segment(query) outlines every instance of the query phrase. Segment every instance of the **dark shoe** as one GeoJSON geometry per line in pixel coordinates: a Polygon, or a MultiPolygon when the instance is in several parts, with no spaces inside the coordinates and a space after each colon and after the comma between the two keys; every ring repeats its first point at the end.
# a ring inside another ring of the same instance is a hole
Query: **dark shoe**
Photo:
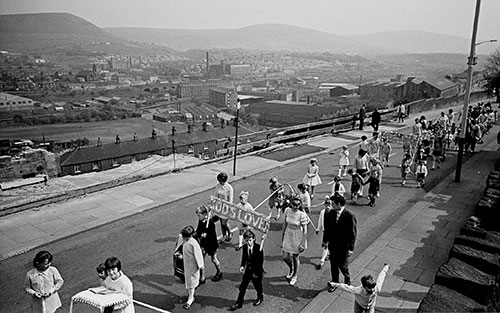
{"type": "Polygon", "coordinates": [[[235,311],[242,308],[242,304],[237,303],[235,304],[228,309],[230,311],[235,311]]]}
{"type": "Polygon", "coordinates": [[[254,301],[253,306],[258,306],[263,302],[263,298],[258,298],[258,299],[254,301]]]}
{"type": "Polygon", "coordinates": [[[187,310],[188,309],[190,309],[191,305],[192,304],[186,303],[183,305],[183,308],[187,310]]]}
{"type": "Polygon", "coordinates": [[[232,239],[232,233],[231,232],[226,236],[225,240],[226,242],[230,242],[232,239]]]}
{"type": "Polygon", "coordinates": [[[328,290],[329,294],[330,293],[334,292],[337,288],[337,287],[332,285],[332,282],[328,282],[327,286],[329,287],[328,290]]]}
{"type": "Polygon", "coordinates": [[[212,279],[213,282],[216,282],[221,280],[222,276],[222,272],[218,272],[212,279]]]}
{"type": "Polygon", "coordinates": [[[201,278],[199,281],[199,285],[202,285],[206,283],[206,279],[201,280],[201,278]]]}
{"type": "Polygon", "coordinates": [[[235,251],[240,251],[242,247],[243,246],[236,246],[235,249],[235,251]]]}

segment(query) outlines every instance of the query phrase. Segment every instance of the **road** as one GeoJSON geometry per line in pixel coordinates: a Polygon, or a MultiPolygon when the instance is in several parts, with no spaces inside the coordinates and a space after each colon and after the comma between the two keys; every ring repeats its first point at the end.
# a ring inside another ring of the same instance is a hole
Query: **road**
{"type": "MultiPolygon", "coordinates": [[[[51,251],[54,256],[53,265],[57,267],[66,281],[60,293],[64,305],[61,312],[69,312],[70,297],[79,291],[98,284],[95,267],[109,256],[116,256],[122,260],[122,269],[134,282],[134,298],[138,300],[172,312],[183,312],[182,305],[186,297],[184,286],[176,282],[172,275],[172,252],[176,236],[182,227],[188,224],[196,225],[195,207],[206,202],[212,191],[210,190],[70,237],[38,248],[51,251]]],[[[309,249],[302,254],[298,280],[296,286],[289,286],[285,278],[288,269],[281,259],[281,223],[273,223],[265,245],[264,303],[257,308],[250,305],[256,295],[252,287],[247,293],[245,304],[241,312],[298,312],[325,287],[331,273],[328,264],[320,271],[314,269],[321,255],[320,237],[315,234],[313,228],[309,227],[309,249]]],[[[362,200],[355,207],[348,200],[348,208],[354,212],[358,219],[358,238],[353,259],[367,247],[417,200],[442,179],[453,171],[456,161],[452,151],[439,170],[431,171],[425,189],[417,189],[414,181],[409,181],[406,186],[400,186],[400,170],[396,165],[401,161],[401,145],[393,144],[392,166],[384,170],[381,196],[373,208],[366,205],[369,200],[362,200]]],[[[222,244],[218,254],[223,270],[223,279],[215,284],[209,280],[215,273],[213,265],[206,258],[207,283],[197,289],[195,302],[190,311],[217,312],[224,311],[232,305],[236,298],[241,275],[238,270],[241,254],[233,249],[237,240],[236,235],[231,245],[222,244]]],[[[23,290],[23,277],[31,267],[32,258],[37,251],[32,251],[0,262],[1,286],[0,312],[24,313],[28,311],[29,301],[23,290]]],[[[235,200],[241,190],[250,191],[249,201],[255,206],[268,195],[268,178],[277,174],[281,183],[290,183],[294,188],[306,172],[308,160],[303,160],[232,183],[235,191],[235,200]]],[[[316,224],[322,200],[332,186],[327,184],[337,171],[338,157],[337,151],[334,155],[322,154],[317,156],[323,184],[317,188],[311,218],[316,224]]],[[[95,312],[82,305],[75,312],[95,312]]],[[[264,204],[258,211],[268,214],[268,210],[264,204]]],[[[136,306],[138,312],[154,312],[136,306]]],[[[346,189],[350,188],[350,181],[345,181],[346,189]]],[[[350,149],[352,156],[357,147],[350,149]]]]}

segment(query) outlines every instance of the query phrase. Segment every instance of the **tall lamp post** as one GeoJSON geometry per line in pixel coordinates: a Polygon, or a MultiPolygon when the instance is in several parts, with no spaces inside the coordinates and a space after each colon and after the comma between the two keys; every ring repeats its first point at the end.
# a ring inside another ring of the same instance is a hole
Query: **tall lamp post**
{"type": "Polygon", "coordinates": [[[464,152],[464,148],[468,115],[468,108],[470,100],[470,95],[472,79],[473,71],[473,66],[475,63],[474,59],[475,55],[476,39],[478,24],[480,8],[481,0],[476,0],[476,6],[473,27],[471,42],[470,54],[468,58],[467,80],[466,84],[466,88],[464,100],[464,104],[462,114],[461,128],[459,142],[459,148],[457,158],[457,162],[455,176],[455,182],[460,183],[462,162],[464,152]]]}
{"type": "Polygon", "coordinates": [[[238,137],[239,117],[239,112],[241,105],[240,99],[238,98],[236,102],[236,110],[235,129],[235,139],[234,152],[233,171],[233,176],[237,175],[236,174],[236,165],[237,155],[238,137]]]}

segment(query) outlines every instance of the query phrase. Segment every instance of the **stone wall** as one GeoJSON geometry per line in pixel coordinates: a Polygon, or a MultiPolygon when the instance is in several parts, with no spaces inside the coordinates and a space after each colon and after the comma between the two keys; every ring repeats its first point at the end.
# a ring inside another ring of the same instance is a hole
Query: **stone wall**
{"type": "Polygon", "coordinates": [[[54,178],[58,173],[56,159],[55,155],[43,149],[30,149],[22,153],[20,157],[4,156],[0,157],[0,182],[10,181],[12,180],[35,176],[38,174],[44,174],[54,178]]]}
{"type": "Polygon", "coordinates": [[[417,313],[432,312],[499,312],[500,308],[500,258],[500,203],[500,160],[498,160],[494,170],[489,174],[484,195],[476,206],[474,214],[460,230],[460,234],[455,239],[454,244],[449,254],[448,262],[442,265],[435,276],[435,280],[428,293],[422,300],[418,309],[417,313]]]}

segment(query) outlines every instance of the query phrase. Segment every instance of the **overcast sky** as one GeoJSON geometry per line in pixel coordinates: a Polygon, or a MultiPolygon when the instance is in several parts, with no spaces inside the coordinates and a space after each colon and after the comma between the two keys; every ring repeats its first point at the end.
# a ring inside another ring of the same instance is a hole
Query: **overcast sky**
{"type": "MultiPolygon", "coordinates": [[[[476,0],[300,0],[144,0],[0,0],[0,14],[47,12],[66,12],[79,16],[100,27],[138,27],[192,29],[238,28],[257,24],[272,23],[286,24],[323,31],[339,35],[348,35],[400,30],[419,30],[458,36],[470,39],[471,35],[476,0]]],[[[500,0],[482,0],[477,40],[496,39],[500,40],[500,0]]]]}

